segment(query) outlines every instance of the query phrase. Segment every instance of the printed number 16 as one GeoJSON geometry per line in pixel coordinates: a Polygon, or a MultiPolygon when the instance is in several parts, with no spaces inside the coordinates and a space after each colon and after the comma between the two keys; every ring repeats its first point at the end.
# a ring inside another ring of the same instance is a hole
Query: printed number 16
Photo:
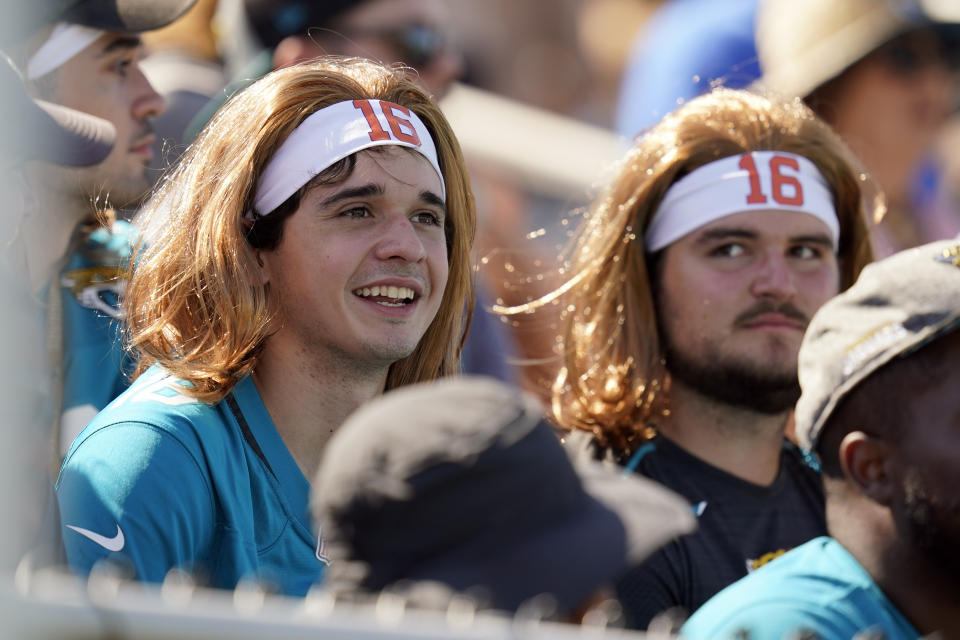
{"type": "MultiPolygon", "coordinates": [[[[799,163],[795,158],[773,155],[769,162],[771,177],[771,191],[773,199],[777,204],[792,206],[802,206],[804,202],[802,186],[799,180],[793,176],[784,175],[780,172],[782,167],[788,167],[799,173],[799,163]],[[784,186],[792,187],[793,195],[784,194],[784,186]]],[[[739,167],[749,172],[750,192],[746,199],[747,204],[763,204],[767,202],[767,198],[763,193],[759,174],[753,156],[749,154],[744,154],[739,163],[739,167]]]]}
{"type": "MultiPolygon", "coordinates": [[[[381,100],[379,103],[382,111],[387,120],[393,139],[419,146],[421,142],[417,133],[411,121],[398,115],[398,112],[409,117],[410,111],[401,105],[381,100]]],[[[369,137],[373,141],[391,139],[391,133],[384,130],[374,111],[372,106],[368,100],[354,100],[353,105],[361,111],[370,127],[369,137]]]]}

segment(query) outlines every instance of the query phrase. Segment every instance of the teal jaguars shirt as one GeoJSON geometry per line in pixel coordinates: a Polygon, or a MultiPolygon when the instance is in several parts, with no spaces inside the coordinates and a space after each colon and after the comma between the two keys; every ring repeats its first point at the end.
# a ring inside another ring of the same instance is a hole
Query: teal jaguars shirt
{"type": "Polygon", "coordinates": [[[849,640],[867,628],[882,631],[886,640],[916,640],[920,635],[889,600],[855,558],[833,538],[818,537],[786,553],[718,593],[693,614],[679,632],[685,640],[718,640],[748,637],[752,640],[782,640],[801,630],[811,631],[822,640],[849,640]]]}
{"type": "Polygon", "coordinates": [[[139,581],[160,582],[172,568],[180,568],[195,574],[203,585],[232,589],[244,578],[257,579],[286,595],[304,595],[311,585],[322,579],[326,562],[320,540],[311,527],[308,505],[309,485],[279,435],[251,378],[243,378],[223,401],[213,405],[199,402],[182,393],[183,385],[156,365],[139,377],[133,385],[102,411],[74,442],[65,459],[56,486],[61,515],[63,541],[71,571],[83,575],[105,558],[128,569],[139,581]]]}
{"type": "Polygon", "coordinates": [[[120,305],[126,286],[125,274],[136,238],[136,228],[126,221],[117,221],[109,227],[97,227],[80,238],[59,275],[60,295],[62,314],[62,413],[59,420],[61,456],[74,438],[98,412],[128,387],[132,364],[123,347],[120,320],[120,305]]]}

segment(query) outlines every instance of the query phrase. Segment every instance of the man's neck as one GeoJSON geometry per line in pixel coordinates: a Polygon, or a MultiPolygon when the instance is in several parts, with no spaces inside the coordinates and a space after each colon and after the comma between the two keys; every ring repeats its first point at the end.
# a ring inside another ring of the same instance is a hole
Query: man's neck
{"type": "Polygon", "coordinates": [[[960,608],[960,587],[956,574],[950,574],[941,566],[933,567],[927,560],[918,560],[915,555],[899,558],[896,570],[889,570],[876,581],[880,588],[919,632],[925,636],[939,632],[938,637],[944,639],[960,639],[960,622],[956,613],[960,608]]]}
{"type": "Polygon", "coordinates": [[[785,424],[789,413],[769,415],[721,403],[705,396],[675,380],[670,386],[670,414],[659,426],[660,432],[686,451],[710,464],[746,481],[763,486],[769,485],[777,478],[785,424]]]}
{"type": "Polygon", "coordinates": [[[834,501],[828,492],[827,507],[828,531],[858,562],[871,576],[881,590],[911,624],[924,636],[939,630],[941,639],[960,638],[960,623],[956,613],[960,607],[960,583],[955,572],[950,571],[944,563],[936,563],[906,547],[901,540],[888,510],[874,503],[834,501]]]}
{"type": "Polygon", "coordinates": [[[271,348],[269,340],[258,361],[253,377],[262,399],[282,439],[307,480],[311,482],[327,442],[333,433],[354,410],[383,391],[388,369],[365,369],[344,363],[319,363],[306,361],[301,353],[285,353],[291,349],[271,348]]]}
{"type": "Polygon", "coordinates": [[[31,287],[34,292],[38,293],[54,278],[62,263],[77,225],[94,213],[89,201],[75,195],[70,195],[54,188],[42,180],[43,173],[39,173],[30,176],[32,190],[36,197],[36,206],[25,215],[21,229],[31,287]]]}

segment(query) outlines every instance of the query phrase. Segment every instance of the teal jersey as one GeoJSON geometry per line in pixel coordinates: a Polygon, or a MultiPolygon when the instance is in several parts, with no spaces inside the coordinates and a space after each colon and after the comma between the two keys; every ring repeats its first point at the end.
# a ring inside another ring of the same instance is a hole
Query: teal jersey
{"type": "Polygon", "coordinates": [[[916,640],[920,635],[888,599],[865,570],[847,550],[831,537],[818,537],[790,551],[718,593],[697,611],[681,629],[680,635],[687,640],[749,638],[753,640],[780,640],[799,630],[809,630],[822,640],[849,640],[865,629],[881,629],[886,640],[916,640]]]}
{"type": "Polygon", "coordinates": [[[132,365],[124,350],[121,338],[120,305],[126,286],[125,274],[132,252],[136,231],[128,222],[118,221],[109,227],[98,227],[81,238],[61,272],[59,281],[62,313],[62,411],[60,419],[61,454],[65,452],[72,440],[97,413],[127,388],[132,365]]]}
{"type": "Polygon", "coordinates": [[[242,379],[225,399],[213,405],[196,401],[183,393],[183,384],[155,365],[96,417],[74,442],[63,464],[56,487],[61,514],[63,540],[71,571],[83,575],[105,557],[131,570],[137,580],[160,582],[173,567],[187,570],[211,587],[232,589],[244,578],[256,579],[286,595],[302,595],[323,576],[326,561],[318,538],[312,530],[308,507],[309,486],[278,433],[250,376],[242,379]]]}

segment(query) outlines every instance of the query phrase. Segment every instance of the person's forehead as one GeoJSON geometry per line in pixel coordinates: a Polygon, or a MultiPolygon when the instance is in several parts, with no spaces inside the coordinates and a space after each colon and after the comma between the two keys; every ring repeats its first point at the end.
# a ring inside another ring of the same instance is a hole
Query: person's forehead
{"type": "Polygon", "coordinates": [[[59,68],[59,73],[76,74],[82,75],[90,70],[89,66],[105,58],[143,49],[142,40],[139,35],[109,31],[104,33],[91,43],[62,63],[59,68]]]}
{"type": "Polygon", "coordinates": [[[831,236],[830,228],[821,220],[810,214],[792,211],[765,209],[739,212],[715,220],[692,232],[686,237],[695,241],[707,239],[723,234],[747,234],[761,239],[778,240],[799,237],[814,237],[823,236],[827,242],[831,236]]]}
{"type": "Polygon", "coordinates": [[[116,51],[123,51],[141,48],[143,45],[142,39],[139,34],[134,34],[111,31],[107,31],[87,48],[96,57],[104,56],[116,51]]]}
{"type": "Polygon", "coordinates": [[[441,180],[428,159],[415,150],[407,147],[389,145],[365,150],[358,153],[358,170],[362,161],[369,167],[375,166],[380,170],[402,183],[408,184],[440,194],[442,190],[441,180]]]}
{"type": "Polygon", "coordinates": [[[412,186],[422,191],[434,193],[438,198],[442,191],[442,187],[440,178],[427,158],[413,149],[397,145],[386,145],[362,150],[355,153],[356,165],[350,175],[340,183],[329,185],[317,185],[310,190],[315,198],[322,198],[342,189],[353,187],[371,182],[379,183],[390,178],[402,184],[412,186]]]}

